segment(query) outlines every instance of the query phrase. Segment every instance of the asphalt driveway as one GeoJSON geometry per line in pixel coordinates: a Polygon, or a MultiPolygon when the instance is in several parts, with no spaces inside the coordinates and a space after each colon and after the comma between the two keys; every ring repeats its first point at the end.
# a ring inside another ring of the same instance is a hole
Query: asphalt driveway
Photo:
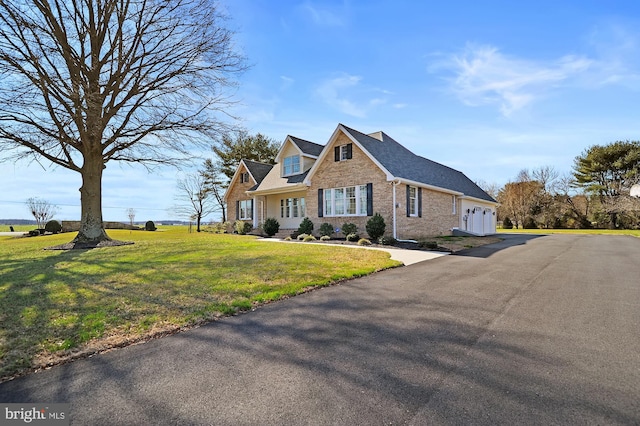
{"type": "Polygon", "coordinates": [[[0,384],[0,402],[70,402],[72,424],[198,424],[232,425],[245,424],[487,424],[640,424],[640,239],[631,237],[554,235],[508,237],[504,242],[380,273],[276,303],[181,334],[114,351],[0,384]]]}

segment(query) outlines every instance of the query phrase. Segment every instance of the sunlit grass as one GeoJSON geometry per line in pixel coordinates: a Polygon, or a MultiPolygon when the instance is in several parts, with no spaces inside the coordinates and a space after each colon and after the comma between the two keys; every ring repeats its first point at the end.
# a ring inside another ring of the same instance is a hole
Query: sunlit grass
{"type": "Polygon", "coordinates": [[[74,234],[51,235],[29,238],[0,237],[0,376],[7,376],[34,365],[43,355],[79,348],[98,339],[133,340],[155,329],[175,329],[251,308],[254,304],[270,301],[297,294],[311,287],[327,285],[335,281],[364,275],[382,269],[400,265],[384,252],[305,243],[271,243],[258,241],[255,237],[243,236],[188,233],[185,227],[166,227],[154,232],[120,230],[107,232],[113,239],[135,241],[135,245],[89,250],[63,251],[49,251],[42,248],[69,242],[74,234]]]}

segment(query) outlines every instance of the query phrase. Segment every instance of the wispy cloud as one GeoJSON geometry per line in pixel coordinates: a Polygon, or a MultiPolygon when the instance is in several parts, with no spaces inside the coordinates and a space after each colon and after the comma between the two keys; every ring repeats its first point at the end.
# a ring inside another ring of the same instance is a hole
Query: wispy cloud
{"type": "Polygon", "coordinates": [[[347,22],[346,16],[343,5],[342,10],[335,9],[331,9],[326,6],[320,6],[310,1],[306,1],[299,6],[311,19],[315,24],[320,26],[337,27],[345,26],[347,22]]]}
{"type": "Polygon", "coordinates": [[[504,116],[509,116],[515,111],[530,105],[562,82],[583,72],[593,65],[593,60],[579,56],[566,56],[548,63],[510,57],[502,53],[495,47],[469,45],[462,53],[449,56],[446,60],[439,63],[432,70],[445,68],[454,73],[454,77],[450,79],[451,89],[463,103],[470,106],[489,105],[497,105],[504,116]]]}
{"type": "Polygon", "coordinates": [[[360,118],[365,118],[370,111],[387,103],[385,96],[392,92],[381,89],[369,87],[362,84],[362,77],[360,76],[345,74],[341,74],[337,76],[323,81],[315,90],[316,95],[326,104],[344,114],[360,118]]]}

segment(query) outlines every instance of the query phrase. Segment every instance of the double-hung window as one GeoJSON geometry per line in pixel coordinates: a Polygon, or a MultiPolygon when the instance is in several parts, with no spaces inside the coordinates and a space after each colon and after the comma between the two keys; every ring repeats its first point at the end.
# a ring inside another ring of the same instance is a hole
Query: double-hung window
{"type": "Polygon", "coordinates": [[[284,158],[283,165],[283,176],[288,176],[300,173],[300,155],[295,155],[284,158]]]}
{"type": "Polygon", "coordinates": [[[366,216],[368,212],[368,192],[367,185],[352,186],[337,188],[324,189],[324,198],[323,202],[324,206],[323,212],[325,216],[329,217],[336,216],[366,216]]]}
{"type": "Polygon", "coordinates": [[[409,216],[414,217],[418,216],[418,205],[417,188],[415,187],[409,187],[409,216]]]}
{"type": "Polygon", "coordinates": [[[243,220],[249,220],[253,218],[253,200],[242,200],[238,202],[238,219],[243,220]]]}
{"type": "Polygon", "coordinates": [[[281,213],[280,218],[290,218],[305,217],[305,197],[300,198],[293,198],[281,199],[280,202],[281,213]]]}

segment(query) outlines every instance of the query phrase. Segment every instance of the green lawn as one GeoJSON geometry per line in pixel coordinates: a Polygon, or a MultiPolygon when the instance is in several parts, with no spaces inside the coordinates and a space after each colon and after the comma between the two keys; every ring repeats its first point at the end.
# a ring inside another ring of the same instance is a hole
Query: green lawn
{"type": "Polygon", "coordinates": [[[187,233],[186,227],[165,227],[156,232],[132,231],[108,231],[113,239],[135,241],[135,245],[89,250],[63,251],[47,251],[43,248],[71,241],[73,234],[54,235],[29,238],[0,237],[0,378],[70,356],[73,352],[86,351],[124,344],[160,332],[169,332],[241,310],[249,309],[254,305],[300,293],[308,289],[399,265],[384,252],[314,244],[262,242],[250,236],[187,233]]]}
{"type": "Polygon", "coordinates": [[[618,230],[596,229],[497,229],[498,233],[518,233],[541,234],[575,234],[598,235],[630,235],[640,237],[640,230],[618,230]]]}

